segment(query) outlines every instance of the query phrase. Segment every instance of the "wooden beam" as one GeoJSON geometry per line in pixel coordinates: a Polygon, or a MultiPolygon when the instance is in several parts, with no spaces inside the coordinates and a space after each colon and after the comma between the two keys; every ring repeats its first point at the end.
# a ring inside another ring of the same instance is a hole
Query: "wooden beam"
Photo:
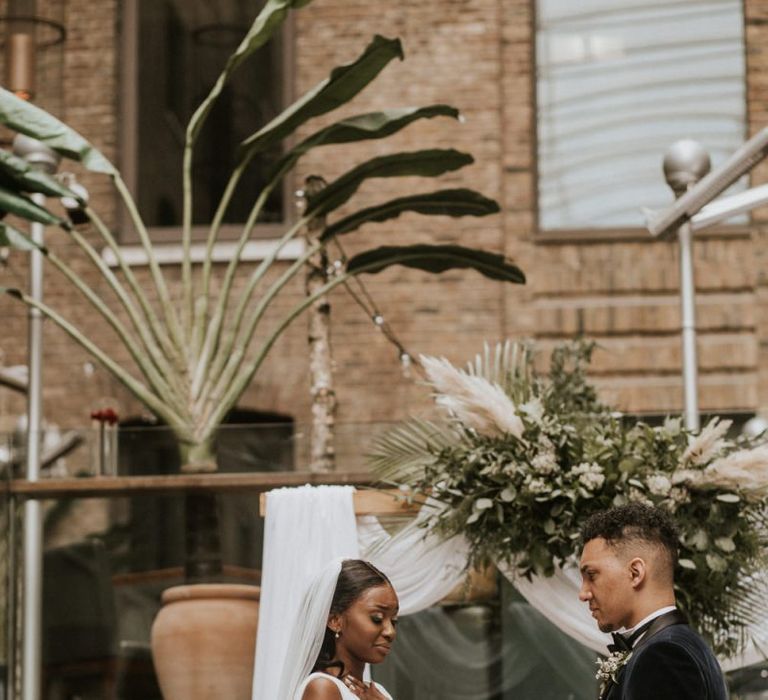
{"type": "Polygon", "coordinates": [[[293,487],[307,484],[314,485],[348,484],[358,486],[371,486],[377,483],[376,477],[368,472],[347,472],[317,473],[290,472],[233,473],[177,474],[157,476],[58,478],[32,482],[21,479],[9,481],[3,490],[11,496],[32,499],[87,498],[133,496],[145,493],[230,492],[252,491],[258,493],[282,487],[293,487]]]}
{"type": "MultiPolygon", "coordinates": [[[[411,503],[404,501],[402,492],[396,489],[379,490],[369,489],[363,489],[356,492],[353,496],[355,515],[387,516],[392,515],[414,515],[418,513],[422,503],[415,501],[411,503]]],[[[266,493],[260,493],[260,515],[265,516],[267,510],[266,493]]]]}

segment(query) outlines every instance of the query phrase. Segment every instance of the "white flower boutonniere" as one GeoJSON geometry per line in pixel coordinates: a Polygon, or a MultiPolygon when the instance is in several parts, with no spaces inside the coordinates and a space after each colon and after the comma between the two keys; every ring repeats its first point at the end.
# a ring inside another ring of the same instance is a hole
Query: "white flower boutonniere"
{"type": "Polygon", "coordinates": [[[617,683],[618,672],[627,664],[632,655],[632,651],[616,651],[611,653],[608,657],[596,661],[598,668],[596,679],[601,681],[600,692],[600,697],[602,697],[610,683],[617,683]]]}

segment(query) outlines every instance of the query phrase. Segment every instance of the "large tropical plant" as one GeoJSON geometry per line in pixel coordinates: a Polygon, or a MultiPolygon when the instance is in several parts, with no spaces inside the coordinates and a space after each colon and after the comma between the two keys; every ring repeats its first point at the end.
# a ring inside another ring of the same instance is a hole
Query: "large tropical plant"
{"type": "Polygon", "coordinates": [[[366,113],[338,120],[286,148],[271,170],[263,190],[256,195],[233,254],[220,279],[213,285],[213,252],[229,205],[243,174],[257,156],[286,142],[310,119],[330,112],[349,102],[393,60],[404,56],[399,40],[376,36],[355,61],[332,70],[330,75],[240,144],[237,161],[209,227],[203,263],[193,265],[191,255],[193,154],[202,126],[231,75],[272,36],[290,9],[305,6],[309,0],[268,0],[187,126],[183,165],[182,281],[180,294],[173,294],[159,264],[145,224],[117,168],[85,138],[48,113],[0,89],[0,123],[37,140],[89,170],[111,178],[147,256],[154,294],[148,294],[124,258],[116,237],[89,204],[55,178],[33,169],[26,161],[0,150],[0,208],[21,218],[64,228],[98,271],[120,307],[118,314],[64,257],[33,242],[27,234],[8,223],[0,223],[0,245],[40,250],[50,264],[64,275],[111,328],[127,350],[138,373],[125,366],[52,305],[37,301],[19,289],[2,288],[3,292],[39,310],[91,354],[145,406],[173,429],[183,448],[183,469],[194,471],[214,469],[210,446],[216,429],[256,375],[272,345],[289,324],[314,301],[356,275],[379,272],[395,264],[438,273],[451,268],[471,268],[494,280],[523,283],[523,272],[498,254],[454,245],[385,246],[356,254],[329,281],[285,314],[268,333],[261,332],[265,313],[282,289],[334,238],[351,234],[368,222],[381,222],[411,211],[424,215],[483,216],[499,211],[496,202],[468,189],[445,189],[405,196],[334,217],[367,179],[409,176],[435,177],[471,164],[472,156],[452,149],[430,149],[382,155],[356,165],[307,200],[307,206],[295,222],[290,223],[270,254],[255,267],[242,270],[241,255],[268,198],[305,153],[321,146],[384,138],[418,120],[460,116],[455,108],[443,104],[366,113]],[[117,264],[115,269],[106,264],[91,238],[46,207],[31,200],[30,193],[75,198],[117,264]],[[324,224],[299,257],[268,281],[266,277],[285,245],[319,220],[324,224]],[[244,286],[233,295],[238,272],[247,276],[244,286]],[[257,329],[262,341],[253,349],[257,329]]]}

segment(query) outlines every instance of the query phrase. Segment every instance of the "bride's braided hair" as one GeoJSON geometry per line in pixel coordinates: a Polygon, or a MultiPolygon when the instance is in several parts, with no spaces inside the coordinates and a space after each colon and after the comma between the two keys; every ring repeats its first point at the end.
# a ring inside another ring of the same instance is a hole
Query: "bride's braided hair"
{"type": "MultiPolygon", "coordinates": [[[[368,589],[384,585],[391,585],[389,578],[382,572],[370,563],[359,559],[348,559],[343,561],[332,600],[330,611],[330,615],[339,615],[343,613],[368,589]]],[[[332,630],[326,627],[323,641],[320,652],[311,672],[326,671],[331,668],[339,668],[339,678],[344,674],[344,666],[343,662],[335,658],[336,639],[332,630]]]]}

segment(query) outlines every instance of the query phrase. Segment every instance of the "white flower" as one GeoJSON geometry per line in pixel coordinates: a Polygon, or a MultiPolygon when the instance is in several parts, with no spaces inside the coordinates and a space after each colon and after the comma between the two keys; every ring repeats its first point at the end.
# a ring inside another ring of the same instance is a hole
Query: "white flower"
{"type": "Polygon", "coordinates": [[[602,467],[594,462],[590,463],[584,462],[572,468],[571,473],[578,476],[578,480],[580,484],[590,491],[595,491],[601,488],[605,480],[604,471],[602,467]]]}
{"type": "Polygon", "coordinates": [[[646,479],[646,483],[649,493],[656,495],[665,496],[669,494],[672,488],[672,484],[669,478],[662,474],[653,474],[646,479]]]}
{"type": "Polygon", "coordinates": [[[635,502],[640,503],[651,506],[653,505],[652,501],[648,499],[646,495],[642,490],[635,487],[630,487],[627,494],[627,498],[629,502],[635,502]]]}
{"type": "Polygon", "coordinates": [[[687,448],[682,457],[682,464],[688,464],[701,465],[705,464],[715,457],[728,444],[726,440],[722,439],[731,426],[732,421],[713,418],[698,435],[689,436],[687,448]]]}
{"type": "Polygon", "coordinates": [[[538,474],[547,475],[551,474],[558,469],[558,465],[555,453],[552,451],[547,451],[538,454],[532,459],[531,464],[532,469],[538,474]]]}
{"type": "Polygon", "coordinates": [[[541,425],[544,415],[544,407],[539,398],[534,398],[526,402],[519,405],[519,411],[525,415],[530,420],[537,425],[541,425]]]}
{"type": "Polygon", "coordinates": [[[632,655],[632,651],[617,651],[612,653],[604,659],[597,659],[598,670],[595,676],[597,680],[601,681],[599,696],[602,697],[608,684],[612,682],[616,684],[619,671],[627,664],[632,655]]]}
{"type": "Polygon", "coordinates": [[[446,358],[438,358],[421,355],[420,360],[429,381],[437,393],[437,403],[454,416],[459,422],[481,434],[492,436],[509,434],[522,439],[524,425],[517,413],[516,406],[499,385],[491,382],[479,376],[470,375],[457,369],[446,358]]]}
{"type": "Polygon", "coordinates": [[[551,490],[550,486],[542,479],[535,478],[531,478],[526,481],[526,485],[529,491],[533,494],[542,494],[550,492],[551,490]]]}
{"type": "Polygon", "coordinates": [[[592,472],[583,473],[579,478],[579,482],[589,491],[597,491],[603,486],[605,479],[603,474],[592,472]]]}

